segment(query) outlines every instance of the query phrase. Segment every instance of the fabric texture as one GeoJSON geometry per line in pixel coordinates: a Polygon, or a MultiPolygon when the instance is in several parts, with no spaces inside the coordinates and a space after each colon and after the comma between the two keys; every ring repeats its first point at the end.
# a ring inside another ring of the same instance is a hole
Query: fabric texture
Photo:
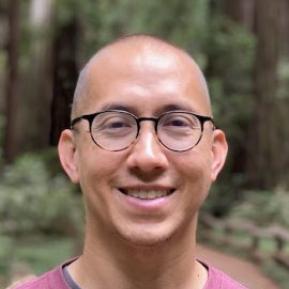
{"type": "Polygon", "coordinates": [[[248,288],[240,284],[223,272],[211,266],[206,265],[208,268],[208,279],[203,289],[248,289],[248,288]]]}
{"type": "MultiPolygon", "coordinates": [[[[71,261],[57,267],[50,271],[45,273],[41,276],[39,278],[29,281],[17,286],[12,289],[73,289],[69,285],[64,275],[64,271],[63,268],[71,261]]],[[[211,266],[207,265],[208,271],[208,279],[204,288],[202,289],[248,289],[237,282],[223,272],[211,266]]]]}
{"type": "Polygon", "coordinates": [[[69,288],[74,289],[81,289],[78,285],[74,280],[70,274],[67,268],[67,266],[64,266],[63,269],[63,273],[65,281],[68,283],[69,287],[69,288]]]}

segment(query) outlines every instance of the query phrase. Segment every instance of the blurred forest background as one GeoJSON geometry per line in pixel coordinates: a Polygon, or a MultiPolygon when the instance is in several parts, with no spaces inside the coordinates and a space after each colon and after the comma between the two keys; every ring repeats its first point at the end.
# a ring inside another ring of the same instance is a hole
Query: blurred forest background
{"type": "MultiPolygon", "coordinates": [[[[15,271],[26,269],[13,264],[13,260],[28,260],[34,271],[39,272],[70,255],[77,246],[74,241],[81,234],[82,214],[79,190],[72,187],[58,165],[55,147],[61,130],[69,126],[70,106],[79,70],[92,54],[103,45],[121,35],[135,33],[149,33],[165,38],[184,48],[193,55],[202,68],[208,81],[213,104],[214,116],[218,126],[226,131],[230,147],[230,155],[224,172],[213,190],[204,210],[204,214],[223,220],[236,220],[263,228],[278,226],[284,239],[289,229],[289,144],[289,0],[165,0],[128,1],[90,0],[0,0],[0,138],[1,146],[0,171],[0,283],[15,271]]],[[[275,243],[269,240],[261,246],[265,253],[271,250],[275,243]]],[[[284,250],[288,253],[288,239],[284,250]]]]}

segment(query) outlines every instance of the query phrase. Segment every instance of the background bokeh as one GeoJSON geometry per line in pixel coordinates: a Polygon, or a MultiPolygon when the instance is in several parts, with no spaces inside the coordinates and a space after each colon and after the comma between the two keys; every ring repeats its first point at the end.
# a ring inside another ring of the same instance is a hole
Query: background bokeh
{"type": "Polygon", "coordinates": [[[289,199],[289,25],[289,2],[285,0],[272,1],[268,0],[169,0],[163,1],[93,0],[1,0],[0,5],[0,153],[0,284],[4,284],[15,275],[31,271],[38,273],[74,254],[80,246],[83,217],[79,189],[72,186],[62,172],[58,164],[55,147],[61,130],[69,126],[70,105],[79,71],[84,64],[101,46],[122,35],[137,33],[152,34],[166,39],[184,48],[195,58],[203,70],[208,81],[216,124],[226,132],[230,147],[229,159],[222,175],[212,191],[201,216],[200,234],[203,241],[222,249],[227,248],[240,253],[240,245],[254,249],[253,256],[245,256],[261,263],[262,267],[285,288],[288,284],[288,263],[289,199]],[[225,245],[219,240],[229,235],[235,240],[225,245]],[[220,226],[212,226],[207,217],[213,217],[220,226]],[[257,238],[257,248],[251,246],[257,238]],[[283,247],[279,250],[280,241],[283,247]],[[277,253],[281,259],[275,258],[277,253]]]}

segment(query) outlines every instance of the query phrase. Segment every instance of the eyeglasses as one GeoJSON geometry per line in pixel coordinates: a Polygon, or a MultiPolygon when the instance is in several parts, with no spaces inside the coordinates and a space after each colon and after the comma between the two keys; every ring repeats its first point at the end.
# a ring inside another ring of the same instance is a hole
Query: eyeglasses
{"type": "Polygon", "coordinates": [[[199,115],[194,113],[182,111],[174,111],[166,112],[157,117],[137,117],[133,114],[125,111],[117,110],[109,110],[91,114],[83,115],[72,120],[71,125],[71,129],[78,122],[83,119],[87,120],[89,123],[89,129],[93,142],[100,147],[106,150],[113,151],[120,151],[129,147],[138,138],[140,127],[140,123],[143,121],[150,121],[154,122],[154,126],[157,137],[160,143],[168,149],[173,151],[180,152],[186,151],[197,145],[201,140],[204,128],[204,123],[209,120],[213,125],[214,130],[214,122],[212,118],[208,116],[199,115]]]}

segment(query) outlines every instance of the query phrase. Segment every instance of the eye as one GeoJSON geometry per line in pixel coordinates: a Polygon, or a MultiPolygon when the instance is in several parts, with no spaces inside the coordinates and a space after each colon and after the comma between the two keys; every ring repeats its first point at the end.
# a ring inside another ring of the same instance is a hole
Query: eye
{"type": "Polygon", "coordinates": [[[101,119],[97,119],[94,123],[94,129],[103,130],[116,130],[128,128],[132,127],[133,124],[132,123],[129,119],[117,116],[110,116],[112,117],[108,117],[101,119]]]}
{"type": "Polygon", "coordinates": [[[162,126],[165,128],[170,129],[191,129],[198,128],[199,126],[199,124],[198,119],[193,116],[184,114],[171,114],[166,116],[165,116],[162,122],[162,126]]]}
{"type": "Polygon", "coordinates": [[[123,113],[109,112],[105,112],[105,113],[99,115],[94,119],[92,127],[93,133],[96,134],[115,136],[123,136],[131,133],[134,129],[136,125],[134,119],[129,115],[127,115],[123,113]]]}
{"type": "Polygon", "coordinates": [[[178,118],[173,118],[169,120],[167,120],[167,122],[163,125],[167,126],[178,127],[185,127],[189,125],[188,121],[186,119],[178,118]]]}
{"type": "Polygon", "coordinates": [[[123,119],[114,119],[107,121],[103,124],[103,128],[106,129],[118,129],[130,127],[132,125],[129,122],[123,119]]]}

